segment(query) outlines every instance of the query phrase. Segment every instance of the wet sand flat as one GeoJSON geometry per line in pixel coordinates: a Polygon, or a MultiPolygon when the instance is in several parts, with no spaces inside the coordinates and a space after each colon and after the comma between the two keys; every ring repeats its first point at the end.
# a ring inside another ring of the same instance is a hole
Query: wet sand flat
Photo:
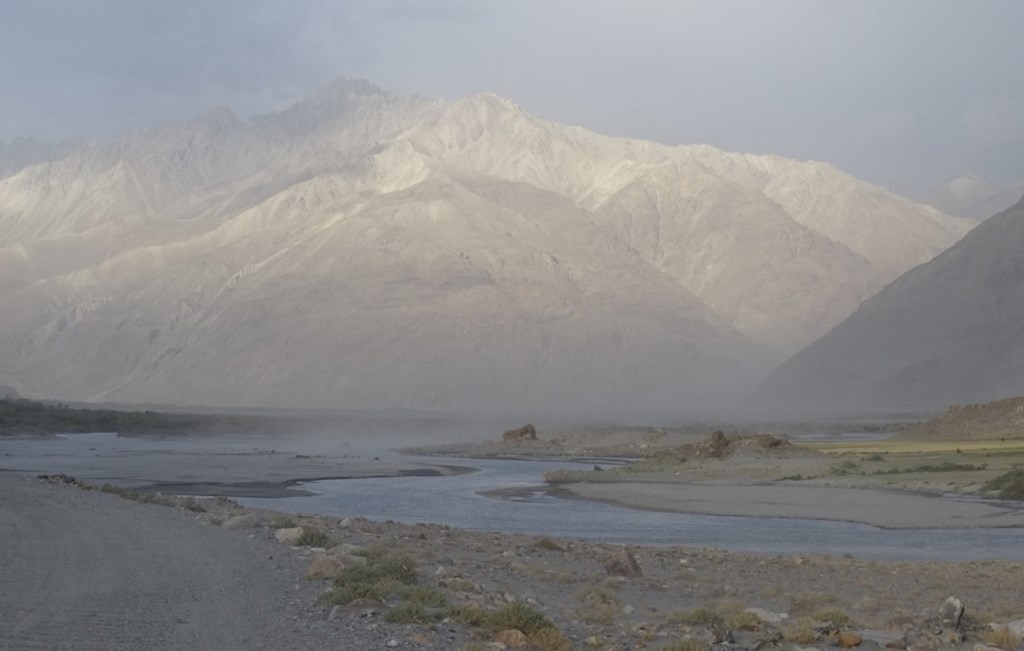
{"type": "Polygon", "coordinates": [[[660,482],[619,482],[593,482],[560,485],[553,493],[569,497],[597,500],[627,507],[695,514],[821,519],[858,522],[886,528],[1024,527],[1024,505],[1017,502],[994,502],[897,491],[838,487],[718,484],[713,485],[660,482]]]}

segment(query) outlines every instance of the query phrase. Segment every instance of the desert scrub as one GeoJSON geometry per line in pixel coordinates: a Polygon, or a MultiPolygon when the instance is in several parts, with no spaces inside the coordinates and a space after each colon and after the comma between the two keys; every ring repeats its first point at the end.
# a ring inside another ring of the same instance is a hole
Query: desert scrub
{"type": "Polygon", "coordinates": [[[681,611],[673,614],[668,617],[670,622],[680,624],[705,626],[720,625],[724,623],[724,618],[713,610],[705,607],[701,607],[690,611],[681,611]]]}
{"type": "Polygon", "coordinates": [[[858,626],[857,622],[842,611],[836,608],[820,610],[811,615],[815,621],[824,622],[831,621],[836,627],[843,628],[854,628],[858,626]]]}
{"type": "Polygon", "coordinates": [[[321,530],[303,527],[303,532],[296,543],[296,546],[327,548],[333,546],[333,542],[329,536],[321,530]]]}
{"type": "Polygon", "coordinates": [[[441,619],[446,615],[447,599],[441,591],[431,586],[412,585],[399,588],[398,593],[404,601],[387,612],[385,620],[392,623],[409,623],[424,624],[441,619]]]}
{"type": "Polygon", "coordinates": [[[281,515],[275,515],[267,522],[267,526],[272,529],[293,528],[297,526],[294,520],[289,517],[281,515]]]}
{"type": "Polygon", "coordinates": [[[582,622],[608,625],[612,624],[620,606],[618,596],[612,591],[606,588],[595,587],[582,590],[575,597],[581,603],[581,607],[578,611],[579,617],[582,622]]]}
{"type": "Polygon", "coordinates": [[[837,596],[818,593],[808,593],[804,594],[791,596],[790,603],[789,613],[793,615],[810,615],[815,612],[820,610],[823,605],[835,605],[839,600],[837,596]]]}
{"type": "Polygon", "coordinates": [[[1024,499],[1024,469],[1016,469],[1010,471],[991,480],[983,485],[983,490],[995,492],[1000,497],[1007,499],[1024,499]]]}
{"type": "Polygon", "coordinates": [[[818,633],[813,629],[814,620],[808,617],[802,617],[794,621],[787,622],[783,628],[783,636],[784,640],[798,644],[814,644],[818,639],[818,633]]]}
{"type": "Polygon", "coordinates": [[[508,629],[517,629],[526,635],[531,648],[540,651],[573,651],[572,643],[549,619],[529,605],[518,601],[493,611],[485,610],[473,604],[450,607],[445,611],[445,616],[461,624],[482,629],[492,634],[508,629]]]}
{"type": "Polygon", "coordinates": [[[730,628],[751,631],[756,631],[761,629],[763,625],[763,621],[754,613],[743,611],[736,611],[727,618],[727,623],[730,628]]]}
{"type": "Polygon", "coordinates": [[[356,599],[365,598],[383,602],[398,591],[404,585],[414,585],[419,579],[413,559],[405,554],[392,556],[378,553],[369,553],[366,564],[346,567],[340,572],[333,588],[324,595],[323,599],[329,603],[338,604],[348,604],[356,599]]]}

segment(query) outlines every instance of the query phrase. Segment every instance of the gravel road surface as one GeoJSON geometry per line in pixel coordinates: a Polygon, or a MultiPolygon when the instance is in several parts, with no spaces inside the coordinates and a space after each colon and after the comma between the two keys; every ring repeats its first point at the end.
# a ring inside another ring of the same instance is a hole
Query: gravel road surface
{"type": "Polygon", "coordinates": [[[0,649],[236,649],[325,648],[323,626],[306,611],[311,600],[308,587],[301,581],[303,562],[286,548],[247,534],[188,522],[188,514],[173,509],[129,502],[112,495],[47,484],[28,477],[0,474],[0,649]]]}

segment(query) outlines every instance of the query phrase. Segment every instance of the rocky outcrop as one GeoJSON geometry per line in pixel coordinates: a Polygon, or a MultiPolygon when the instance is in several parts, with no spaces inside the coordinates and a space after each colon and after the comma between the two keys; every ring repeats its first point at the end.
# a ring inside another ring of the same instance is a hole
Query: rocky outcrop
{"type": "Polygon", "coordinates": [[[532,441],[537,440],[537,432],[535,428],[531,423],[524,426],[508,430],[503,433],[502,438],[502,442],[513,442],[532,441]]]}

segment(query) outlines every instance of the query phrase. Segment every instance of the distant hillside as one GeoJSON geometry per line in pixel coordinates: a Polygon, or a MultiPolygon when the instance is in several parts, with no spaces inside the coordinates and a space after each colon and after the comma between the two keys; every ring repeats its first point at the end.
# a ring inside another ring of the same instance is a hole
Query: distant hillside
{"type": "Polygon", "coordinates": [[[988,401],[1024,394],[1024,199],[1015,206],[983,222],[950,250],[898,278],[833,330],[788,360],[760,386],[762,400],[781,406],[814,410],[877,409],[931,410],[959,403],[988,401]]]}
{"type": "Polygon", "coordinates": [[[980,404],[955,405],[939,416],[899,434],[897,438],[944,440],[965,439],[992,440],[999,439],[1024,438],[1024,396],[980,404]]]}
{"type": "Polygon", "coordinates": [[[184,124],[131,133],[114,143],[84,142],[65,153],[20,142],[0,186],[0,377],[29,393],[79,401],[249,407],[568,411],[694,407],[729,403],[782,359],[830,329],[892,278],[948,248],[975,224],[884,191],[824,163],[726,152],[704,145],[675,147],[606,136],[533,116],[509,100],[486,94],[451,101],[390,94],[364,81],[342,80],[327,86],[282,112],[242,120],[220,107],[184,124]]]}

